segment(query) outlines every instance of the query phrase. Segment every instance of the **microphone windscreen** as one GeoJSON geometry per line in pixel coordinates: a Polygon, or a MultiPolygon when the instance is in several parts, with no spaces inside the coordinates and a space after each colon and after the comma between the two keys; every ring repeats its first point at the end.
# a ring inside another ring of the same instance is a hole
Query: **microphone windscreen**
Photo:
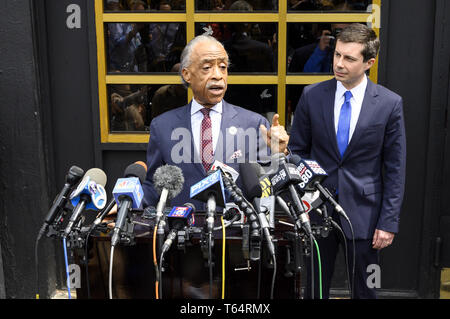
{"type": "Polygon", "coordinates": [[[242,178],[242,183],[244,187],[244,191],[249,198],[250,201],[257,197],[260,198],[262,195],[262,191],[258,176],[253,163],[240,163],[240,178],[242,178]]]}
{"type": "Polygon", "coordinates": [[[289,157],[289,162],[296,165],[297,166],[299,165],[301,161],[301,157],[299,155],[293,154],[289,157]]]}
{"type": "Polygon", "coordinates": [[[126,178],[131,177],[138,177],[141,184],[145,181],[147,169],[147,166],[144,164],[145,165],[139,164],[144,162],[138,162],[137,162],[132,164],[131,164],[125,169],[124,173],[124,177],[126,178]]]}
{"type": "Polygon", "coordinates": [[[84,175],[84,170],[80,168],[77,166],[71,166],[68,173],[66,176],[66,182],[70,183],[68,184],[74,185],[79,182],[84,175]]]}
{"type": "Polygon", "coordinates": [[[180,168],[175,166],[166,164],[157,168],[153,176],[153,183],[156,190],[160,195],[164,188],[168,190],[169,193],[167,198],[171,199],[177,196],[181,191],[183,187],[184,181],[184,177],[180,168]]]}
{"type": "Polygon", "coordinates": [[[102,170],[98,168],[91,168],[86,172],[85,177],[89,176],[90,178],[90,180],[92,180],[97,184],[102,185],[104,188],[105,186],[107,181],[107,177],[103,170],[102,170]]]}

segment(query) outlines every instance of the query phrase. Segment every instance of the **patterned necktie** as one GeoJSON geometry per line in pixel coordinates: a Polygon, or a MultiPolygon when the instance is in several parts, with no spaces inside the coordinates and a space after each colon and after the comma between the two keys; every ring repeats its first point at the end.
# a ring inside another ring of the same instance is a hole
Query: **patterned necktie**
{"type": "Polygon", "coordinates": [[[201,123],[201,149],[200,154],[202,161],[203,167],[207,173],[213,161],[213,151],[212,132],[212,128],[211,119],[209,115],[211,109],[205,108],[200,110],[203,115],[203,119],[201,123]]]}
{"type": "Polygon", "coordinates": [[[349,139],[350,122],[351,116],[351,107],[350,100],[352,96],[351,91],[345,91],[345,101],[341,108],[338,125],[337,136],[337,142],[341,157],[342,158],[345,151],[347,147],[349,139]]]}

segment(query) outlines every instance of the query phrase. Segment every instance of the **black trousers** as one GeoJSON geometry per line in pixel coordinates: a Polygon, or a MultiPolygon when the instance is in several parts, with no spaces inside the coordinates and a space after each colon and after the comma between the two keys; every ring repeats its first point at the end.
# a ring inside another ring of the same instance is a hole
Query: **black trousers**
{"type": "MultiPolygon", "coordinates": [[[[352,283],[353,257],[353,240],[346,238],[348,255],[344,249],[345,248],[343,235],[338,229],[334,228],[330,231],[327,237],[316,236],[316,240],[318,244],[319,248],[321,262],[322,286],[322,299],[329,299],[329,294],[330,286],[334,271],[336,259],[339,249],[343,249],[344,255],[347,256],[347,263],[350,283],[352,283]]],[[[367,280],[372,273],[368,265],[379,265],[379,255],[378,250],[372,248],[372,238],[365,240],[355,240],[355,269],[353,291],[353,298],[358,299],[376,299],[376,293],[371,280],[367,280]]],[[[314,247],[313,255],[314,263],[314,296],[312,295],[311,270],[311,260],[310,256],[305,258],[305,264],[307,271],[307,283],[304,295],[305,299],[317,299],[320,297],[319,292],[319,267],[317,249],[314,247]]],[[[340,222],[335,211],[333,214],[333,220],[340,226],[340,222]]]]}

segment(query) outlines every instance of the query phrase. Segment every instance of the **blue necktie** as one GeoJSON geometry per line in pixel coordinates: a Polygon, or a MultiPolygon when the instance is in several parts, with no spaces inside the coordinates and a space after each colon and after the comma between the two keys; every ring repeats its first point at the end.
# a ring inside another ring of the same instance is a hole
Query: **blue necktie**
{"type": "Polygon", "coordinates": [[[344,95],[345,95],[345,101],[341,108],[338,125],[337,134],[337,142],[341,157],[342,158],[345,151],[347,147],[349,139],[349,134],[351,114],[351,107],[350,100],[352,96],[351,91],[346,91],[344,95]]]}

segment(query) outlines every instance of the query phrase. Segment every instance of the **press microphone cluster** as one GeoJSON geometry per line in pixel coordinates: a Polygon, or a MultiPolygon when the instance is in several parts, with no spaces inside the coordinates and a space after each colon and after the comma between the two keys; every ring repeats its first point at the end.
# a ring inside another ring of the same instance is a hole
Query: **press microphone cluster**
{"type": "MultiPolygon", "coordinates": [[[[65,177],[65,183],[61,191],[56,197],[45,218],[42,226],[40,230],[38,235],[38,239],[47,232],[49,227],[58,228],[55,224],[61,219],[60,216],[64,214],[64,210],[68,199],[68,195],[72,190],[75,185],[81,180],[84,175],[84,170],[76,166],[71,166],[68,172],[65,177]]],[[[53,230],[52,233],[56,233],[53,230]]]]}
{"type": "Polygon", "coordinates": [[[337,202],[332,195],[328,189],[321,184],[328,175],[318,162],[313,160],[308,160],[302,159],[300,156],[293,154],[290,159],[290,162],[297,166],[300,174],[301,180],[298,184],[298,188],[303,192],[310,191],[319,191],[321,198],[325,201],[329,202],[337,212],[349,221],[348,217],[343,208],[337,202]]]}
{"type": "Polygon", "coordinates": [[[71,232],[74,225],[78,222],[82,212],[85,210],[97,211],[103,209],[106,205],[107,195],[104,187],[106,184],[107,178],[105,173],[101,169],[93,168],[87,171],[79,185],[72,193],[70,196],[71,202],[74,207],[72,214],[64,231],[63,237],[67,237],[71,232]]]}
{"type": "MultiPolygon", "coordinates": [[[[124,239],[128,243],[130,243],[130,232],[125,234],[129,236],[123,236],[124,228],[131,209],[137,209],[141,207],[144,194],[141,184],[143,183],[146,177],[147,167],[144,162],[137,162],[127,167],[124,173],[124,178],[118,179],[112,192],[116,203],[118,207],[118,211],[113,234],[111,241],[111,245],[114,246],[124,239]]],[[[129,221],[127,225],[132,225],[129,221]]]]}
{"type": "Polygon", "coordinates": [[[304,210],[303,205],[296,190],[295,186],[302,181],[300,173],[295,165],[287,162],[284,154],[278,153],[272,160],[278,161],[278,168],[276,172],[271,175],[270,179],[273,190],[276,195],[280,194],[281,192],[288,191],[292,204],[291,208],[292,216],[298,229],[303,229],[308,236],[312,235],[310,222],[308,217],[304,210]]]}

